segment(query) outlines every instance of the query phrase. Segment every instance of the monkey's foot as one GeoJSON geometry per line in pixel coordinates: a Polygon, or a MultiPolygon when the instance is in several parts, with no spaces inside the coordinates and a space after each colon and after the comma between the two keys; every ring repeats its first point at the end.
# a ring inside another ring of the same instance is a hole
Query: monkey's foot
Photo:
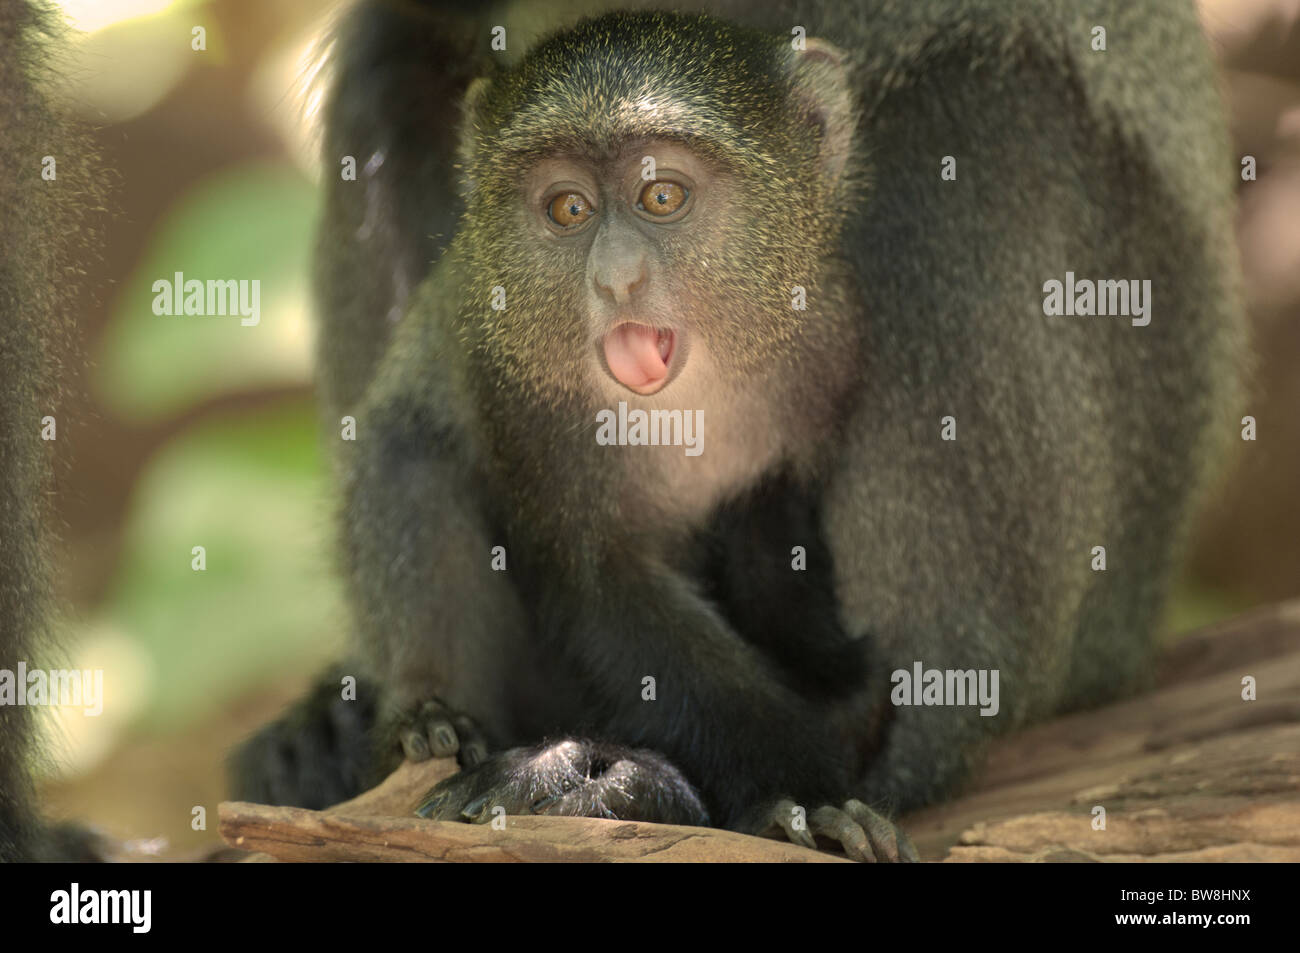
{"type": "Polygon", "coordinates": [[[436,699],[429,699],[401,711],[389,718],[388,730],[399,739],[405,758],[414,762],[455,755],[462,769],[471,768],[486,759],[488,748],[485,737],[471,717],[455,712],[436,699]]]}
{"type": "Polygon", "coordinates": [[[331,670],[312,690],[277,720],[266,725],[239,747],[230,758],[232,793],[237,799],[272,805],[291,805],[318,810],[360,794],[374,783],[374,753],[371,733],[375,720],[372,691],[362,690],[355,701],[345,700],[339,696],[339,671],[331,670]]]}
{"type": "Polygon", "coordinates": [[[856,799],[847,800],[840,808],[827,805],[816,808],[805,815],[793,801],[786,799],[776,803],[770,811],[765,833],[780,828],[792,842],[817,850],[816,837],[838,842],[850,859],[862,862],[918,862],[920,857],[905,833],[892,822],[856,799]]]}
{"type": "Polygon", "coordinates": [[[693,788],[675,767],[655,752],[596,742],[569,740],[535,748],[516,748],[494,755],[475,767],[444,780],[434,787],[416,809],[418,815],[432,819],[485,823],[502,813],[509,815],[534,814],[595,817],[702,826],[708,823],[707,813],[693,788]]]}

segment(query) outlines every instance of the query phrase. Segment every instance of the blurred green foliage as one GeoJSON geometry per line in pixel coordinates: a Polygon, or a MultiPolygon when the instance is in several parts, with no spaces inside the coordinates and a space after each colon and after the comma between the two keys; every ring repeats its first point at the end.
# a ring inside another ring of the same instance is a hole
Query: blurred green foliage
{"type": "Polygon", "coordinates": [[[97,358],[96,388],[105,403],[126,418],[148,420],[167,416],[207,396],[265,384],[306,379],[310,359],[309,264],[319,196],[311,183],[288,164],[265,163],[242,166],[222,173],[196,187],[159,224],[139,267],[124,283],[97,358]],[[257,326],[242,326],[238,316],[155,315],[153,281],[170,281],[178,270],[188,279],[258,279],[261,284],[261,320],[257,326]]]}
{"type": "MultiPolygon", "coordinates": [[[[147,462],[132,496],[120,562],[96,625],[130,639],[153,663],[146,697],[136,700],[143,727],[176,729],[295,667],[313,668],[338,651],[345,613],[332,566],[328,476],[319,445],[315,410],[307,400],[286,406],[282,400],[265,409],[197,418],[147,462]],[[206,571],[190,568],[194,546],[206,547],[206,571]]],[[[96,389],[106,405],[125,418],[145,424],[168,419],[220,394],[256,391],[260,387],[305,384],[309,377],[308,267],[318,205],[315,187],[288,164],[263,163],[230,169],[197,186],[159,223],[139,267],[123,285],[97,357],[96,389]],[[243,327],[238,316],[154,315],[152,282],[177,272],[194,279],[260,279],[261,322],[243,327]]]]}
{"type": "Polygon", "coordinates": [[[309,672],[337,651],[342,633],[343,603],[333,576],[327,474],[317,442],[314,409],[306,403],[251,419],[212,422],[178,438],[153,460],[138,483],[118,573],[105,609],[111,626],[135,638],[154,662],[155,679],[143,715],[146,723],[172,728],[254,688],[287,667],[304,666],[309,672]],[[206,571],[193,570],[191,550],[198,545],[206,549],[206,571]]]}

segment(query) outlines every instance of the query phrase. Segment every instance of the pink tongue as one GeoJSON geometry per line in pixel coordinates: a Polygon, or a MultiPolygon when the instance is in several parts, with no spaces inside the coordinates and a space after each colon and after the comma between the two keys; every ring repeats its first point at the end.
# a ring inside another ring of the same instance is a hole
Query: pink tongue
{"type": "Polygon", "coordinates": [[[619,382],[634,390],[644,390],[662,382],[667,375],[668,369],[660,353],[657,330],[638,324],[622,324],[605,337],[604,344],[605,358],[610,371],[619,382]]]}

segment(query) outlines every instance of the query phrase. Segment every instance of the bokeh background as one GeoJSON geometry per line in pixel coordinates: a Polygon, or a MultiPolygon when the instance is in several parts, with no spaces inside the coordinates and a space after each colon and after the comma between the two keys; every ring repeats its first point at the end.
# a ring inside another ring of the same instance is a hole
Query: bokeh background
{"type": "MultiPolygon", "coordinates": [[[[311,0],[64,0],[61,4],[82,34],[65,67],[71,97],[95,127],[95,141],[113,178],[101,260],[92,264],[78,320],[87,371],[69,366],[70,398],[59,414],[60,603],[65,665],[106,671],[103,715],[54,710],[46,724],[55,747],[43,789],[51,814],[82,818],[161,856],[180,857],[216,841],[216,806],[225,794],[223,764],[230,747],[297,695],[344,644],[347,616],[333,569],[330,483],[311,395],[312,333],[309,266],[318,203],[313,135],[320,39],[338,5],[311,0]],[[194,278],[258,278],[262,289],[260,325],[244,328],[237,317],[170,317],[153,315],[151,284],[177,271],[194,278]],[[192,570],[192,548],[205,546],[207,571],[192,570]],[[190,826],[195,806],[208,810],[207,831],[190,826]],[[191,49],[194,27],[204,27],[206,50],[191,49]]],[[[1245,445],[1199,526],[1194,553],[1164,627],[1165,638],[1245,609],[1300,595],[1300,68],[1295,4],[1273,0],[1206,0],[1204,15],[1218,46],[1239,150],[1259,157],[1260,180],[1243,186],[1240,237],[1260,358],[1251,410],[1259,422],[1259,442],[1245,445]]]]}

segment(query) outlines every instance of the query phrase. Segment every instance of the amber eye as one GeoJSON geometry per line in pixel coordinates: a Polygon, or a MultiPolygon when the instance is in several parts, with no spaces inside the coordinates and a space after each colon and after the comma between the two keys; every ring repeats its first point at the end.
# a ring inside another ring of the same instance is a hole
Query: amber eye
{"type": "Polygon", "coordinates": [[[688,196],[687,190],[677,183],[665,181],[656,181],[648,184],[639,195],[638,208],[656,216],[669,216],[682,207],[688,196]]]}
{"type": "Polygon", "coordinates": [[[562,192],[552,198],[548,206],[548,215],[555,224],[563,228],[572,228],[583,224],[595,214],[595,209],[584,196],[576,192],[562,192]]]}

